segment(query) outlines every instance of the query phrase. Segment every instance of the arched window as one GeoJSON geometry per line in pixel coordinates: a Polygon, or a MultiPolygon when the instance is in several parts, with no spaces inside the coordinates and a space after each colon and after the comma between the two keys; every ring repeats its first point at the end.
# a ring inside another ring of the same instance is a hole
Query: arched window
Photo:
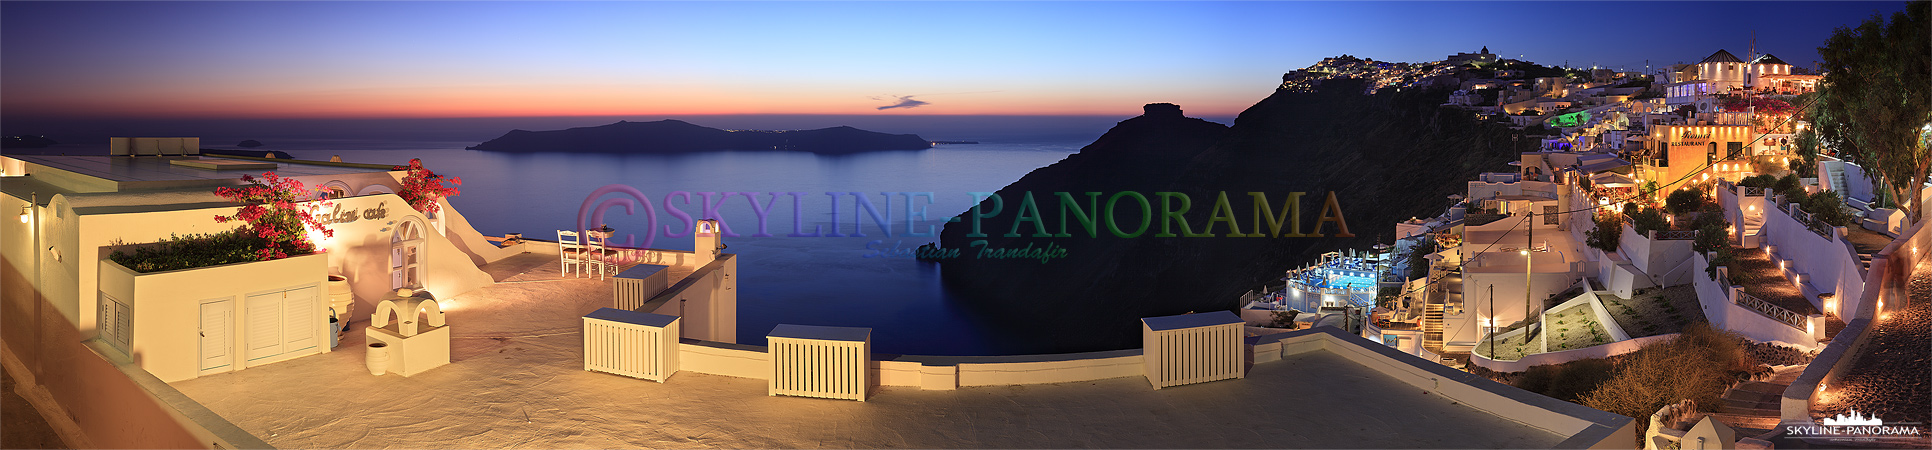
{"type": "Polygon", "coordinates": [[[356,195],[368,195],[386,193],[395,193],[392,189],[387,186],[379,184],[372,184],[374,185],[367,186],[358,191],[356,195]]]}
{"type": "Polygon", "coordinates": [[[399,289],[403,288],[418,289],[423,287],[424,257],[425,242],[420,221],[410,217],[400,222],[392,236],[392,289],[399,289]]]}
{"type": "Polygon", "coordinates": [[[339,180],[332,180],[321,185],[325,192],[325,198],[330,199],[337,199],[349,197],[350,188],[347,184],[339,180]]]}

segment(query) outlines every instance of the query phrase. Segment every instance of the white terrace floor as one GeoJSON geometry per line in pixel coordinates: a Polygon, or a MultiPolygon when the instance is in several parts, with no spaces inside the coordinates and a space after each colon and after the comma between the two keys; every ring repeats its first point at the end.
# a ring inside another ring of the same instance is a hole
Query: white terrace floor
{"type": "Polygon", "coordinates": [[[514,282],[557,278],[555,262],[524,255],[486,268],[506,282],[458,297],[448,319],[453,331],[452,364],[410,377],[369,375],[364,365],[362,322],[334,352],[174,384],[178,389],[244,429],[280,448],[509,448],[722,447],[742,448],[1089,447],[1547,448],[1563,438],[1433,396],[1327,351],[1314,351],[1255,366],[1245,379],[1153,390],[1142,377],[1043,385],[970,387],[954,391],[926,391],[915,388],[874,387],[867,402],[766,396],[766,381],[683,372],[663,384],[582,370],[580,317],[610,302],[608,281],[576,280],[514,282]]]}

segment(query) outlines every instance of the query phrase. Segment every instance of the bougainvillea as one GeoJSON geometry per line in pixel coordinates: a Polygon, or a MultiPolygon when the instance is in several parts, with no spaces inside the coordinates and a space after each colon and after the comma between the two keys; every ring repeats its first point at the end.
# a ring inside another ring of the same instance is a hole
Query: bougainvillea
{"type": "Polygon", "coordinates": [[[1720,102],[1721,109],[1726,112],[1745,112],[1750,111],[1757,114],[1772,115],[1788,115],[1797,111],[1796,107],[1781,99],[1767,98],[1727,96],[1722,98],[1720,102]]]}
{"type": "Polygon", "coordinates": [[[453,186],[443,184],[446,179],[453,185],[462,185],[461,177],[443,177],[423,167],[421,159],[410,159],[408,166],[396,166],[391,170],[408,171],[402,181],[402,190],[398,194],[416,210],[426,213],[434,213],[440,211],[439,199],[459,195],[459,190],[453,186]]]}
{"type": "Polygon", "coordinates": [[[217,188],[216,194],[232,201],[246,204],[233,216],[215,216],[217,224],[237,219],[247,224],[242,230],[244,234],[259,240],[260,248],[255,251],[261,260],[272,260],[314,253],[317,247],[309,239],[306,227],[314,228],[325,237],[332,237],[333,231],[313,217],[312,212],[320,206],[326,206],[330,203],[325,201],[300,204],[309,192],[300,181],[281,177],[272,172],[264,172],[261,179],[245,175],[240,179],[251,184],[245,186],[217,188]]]}

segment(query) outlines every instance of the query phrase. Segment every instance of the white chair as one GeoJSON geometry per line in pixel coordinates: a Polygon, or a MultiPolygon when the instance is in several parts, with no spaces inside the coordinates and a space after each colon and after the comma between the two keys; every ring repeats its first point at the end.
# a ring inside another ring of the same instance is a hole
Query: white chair
{"type": "Polygon", "coordinates": [[[562,275],[569,275],[574,267],[578,273],[584,273],[585,254],[586,250],[577,232],[558,230],[558,243],[560,256],[561,270],[562,275]]]}
{"type": "Polygon", "coordinates": [[[603,279],[613,268],[607,257],[611,254],[608,245],[608,239],[601,236],[599,232],[592,231],[584,234],[587,250],[581,266],[586,270],[594,270],[597,274],[599,279],[603,279]]]}

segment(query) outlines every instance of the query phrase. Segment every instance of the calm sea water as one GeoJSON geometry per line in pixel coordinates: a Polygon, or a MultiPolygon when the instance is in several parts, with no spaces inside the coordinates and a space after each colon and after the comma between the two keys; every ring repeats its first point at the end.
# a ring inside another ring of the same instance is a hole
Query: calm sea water
{"type": "MultiPolygon", "coordinates": [[[[665,195],[678,191],[693,192],[690,200],[672,199],[672,205],[692,216],[701,216],[701,192],[756,192],[760,206],[773,201],[768,192],[779,192],[766,222],[772,237],[751,237],[758,229],[757,215],[745,197],[733,194],[717,210],[738,237],[725,237],[728,252],[740,255],[739,341],[761,345],[765,334],[779,323],[871,327],[877,352],[940,355],[986,355],[1035,353],[1025,343],[996,337],[1003,328],[1038,326],[978,317],[943,291],[936,266],[915,261],[908,253],[882,257],[876,249],[896,247],[907,251],[937,238],[907,236],[906,197],[898,192],[930,192],[932,198],[914,197],[914,208],[924,208],[927,218],[911,220],[922,231],[972,206],[971,192],[993,192],[1037,168],[1057,162],[1092,140],[944,145],[929,150],[884,152],[834,156],[795,152],[719,152],[676,155],[512,154],[462,150],[476,142],[421,142],[334,140],[278,141],[274,148],[304,159],[324,159],[339,154],[345,161],[400,164],[415,156],[437,173],[462,177],[461,195],[450,200],[480,232],[492,235],[514,232],[541,239],[554,239],[556,230],[575,228],[579,209],[595,189],[612,184],[633,186],[654,204],[659,228],[685,229],[682,221],[665,210],[665,195]],[[796,216],[806,233],[833,226],[832,200],[825,192],[865,193],[883,215],[889,210],[893,236],[887,237],[867,214],[855,215],[853,198],[846,193],[838,201],[838,233],[852,234],[856,218],[867,237],[789,237],[796,216]],[[804,192],[795,211],[788,192],[804,192]]],[[[649,221],[641,211],[629,216],[620,208],[608,210],[604,222],[617,229],[618,243],[628,236],[641,243],[649,221]]],[[[652,247],[687,250],[693,246],[689,235],[679,238],[656,237],[652,247]]],[[[627,195],[604,195],[598,202],[627,195]]]]}

